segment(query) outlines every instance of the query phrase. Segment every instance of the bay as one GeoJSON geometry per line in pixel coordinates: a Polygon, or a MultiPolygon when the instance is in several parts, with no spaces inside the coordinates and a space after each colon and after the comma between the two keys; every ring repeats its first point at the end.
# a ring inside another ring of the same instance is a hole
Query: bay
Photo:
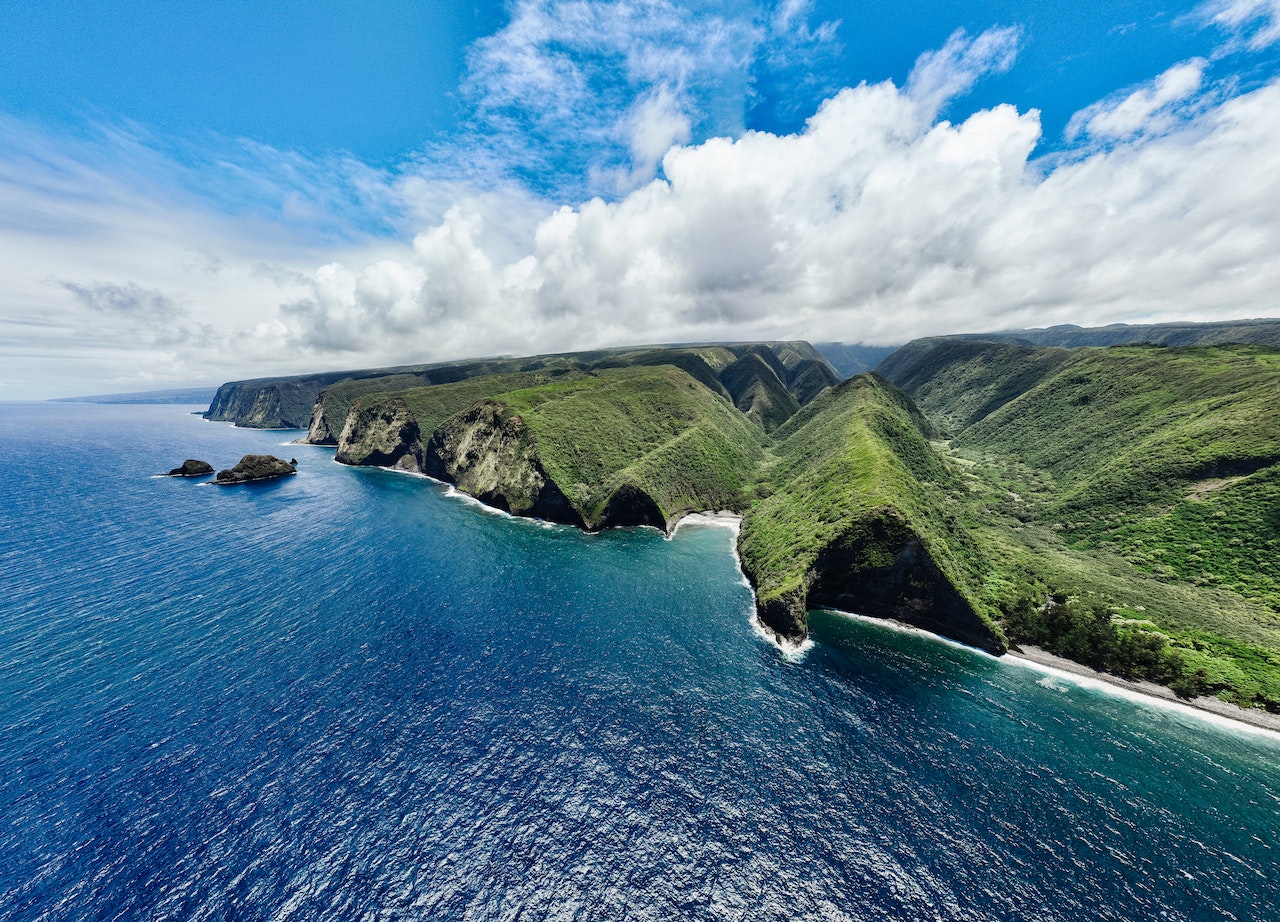
{"type": "Polygon", "coordinates": [[[814,645],[801,657],[784,657],[750,627],[751,595],[734,563],[730,530],[694,524],[669,539],[644,528],[593,535],[494,514],[425,479],[336,465],[331,450],[283,444],[300,433],[239,430],[173,407],[0,403],[0,919],[1142,919],[1269,918],[1280,901],[1274,866],[1280,835],[1280,747],[1276,739],[1088,689],[937,640],[824,611],[813,614],[814,645]],[[153,476],[193,456],[225,468],[250,451],[299,458],[298,476],[233,489],[153,476]]]}

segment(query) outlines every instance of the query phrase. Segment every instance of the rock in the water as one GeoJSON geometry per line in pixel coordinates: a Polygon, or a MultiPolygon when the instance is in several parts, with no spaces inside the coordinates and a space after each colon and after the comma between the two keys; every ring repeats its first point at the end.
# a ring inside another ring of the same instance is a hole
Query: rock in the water
{"type": "Polygon", "coordinates": [[[295,465],[274,456],[246,454],[234,468],[219,471],[216,476],[216,482],[223,485],[228,485],[273,479],[296,474],[295,465]]]}
{"type": "Polygon", "coordinates": [[[204,461],[193,459],[186,459],[181,466],[173,469],[168,472],[168,476],[183,477],[193,477],[206,476],[214,473],[214,468],[208,463],[204,461]]]}

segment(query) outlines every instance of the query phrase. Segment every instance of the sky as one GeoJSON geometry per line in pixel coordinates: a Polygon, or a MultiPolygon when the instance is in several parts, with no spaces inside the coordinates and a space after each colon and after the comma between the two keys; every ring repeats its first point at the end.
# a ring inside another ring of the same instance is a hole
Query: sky
{"type": "Polygon", "coordinates": [[[848,3],[825,0],[609,0],[240,2],[179,0],[46,4],[0,0],[0,400],[167,388],[268,375],[661,342],[787,339],[895,344],[923,335],[1054,325],[1280,316],[1280,0],[1005,2],[848,3]]]}

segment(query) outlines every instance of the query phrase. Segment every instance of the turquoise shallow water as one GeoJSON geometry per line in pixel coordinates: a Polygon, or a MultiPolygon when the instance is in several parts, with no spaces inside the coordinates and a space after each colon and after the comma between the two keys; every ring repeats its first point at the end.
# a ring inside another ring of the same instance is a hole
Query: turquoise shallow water
{"type": "Polygon", "coordinates": [[[0,404],[0,919],[1243,919],[1273,919],[1280,897],[1274,860],[1280,839],[1280,742],[1086,689],[943,642],[830,613],[814,613],[814,648],[793,662],[755,635],[727,529],[688,526],[669,541],[646,529],[590,536],[488,513],[423,479],[335,465],[328,450],[280,444],[298,433],[253,432],[205,422],[182,408],[0,404]],[[273,484],[227,489],[150,476],[192,456],[225,467],[250,450],[298,457],[299,476],[273,484]]]}

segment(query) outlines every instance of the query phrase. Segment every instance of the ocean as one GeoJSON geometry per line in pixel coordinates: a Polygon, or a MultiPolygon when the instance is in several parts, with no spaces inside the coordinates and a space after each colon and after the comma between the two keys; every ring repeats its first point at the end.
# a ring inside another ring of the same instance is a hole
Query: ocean
{"type": "Polygon", "coordinates": [[[198,418],[191,407],[0,403],[0,920],[487,920],[520,919],[1185,920],[1274,918],[1280,902],[1280,738],[1125,698],[922,635],[826,611],[813,614],[813,646],[787,657],[751,627],[752,599],[732,556],[732,531],[706,524],[683,526],[671,540],[647,528],[588,534],[493,513],[424,478],[334,464],[331,449],[284,444],[302,433],[242,430],[198,418]],[[249,451],[299,459],[296,478],[229,489],[155,476],[193,456],[227,468],[249,451]]]}

